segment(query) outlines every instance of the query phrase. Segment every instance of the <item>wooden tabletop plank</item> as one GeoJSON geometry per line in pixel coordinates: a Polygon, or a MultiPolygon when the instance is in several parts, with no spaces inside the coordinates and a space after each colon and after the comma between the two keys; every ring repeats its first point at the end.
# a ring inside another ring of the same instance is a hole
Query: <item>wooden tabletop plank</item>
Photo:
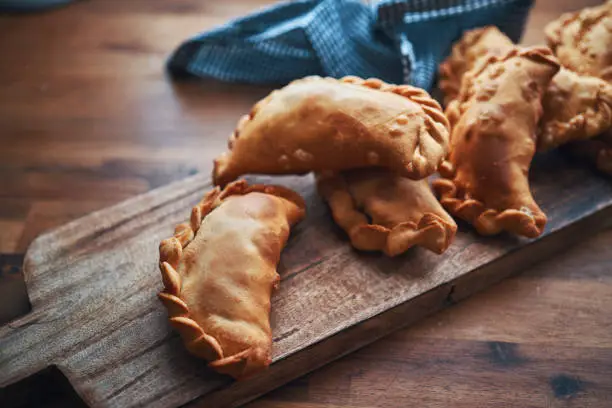
{"type": "MultiPolygon", "coordinates": [[[[172,83],[162,67],[172,49],[188,36],[271,2],[264,0],[210,2],[193,0],[140,0],[118,1],[91,0],[40,15],[0,17],[0,247],[3,266],[0,279],[0,318],[25,313],[27,306],[23,284],[12,265],[39,233],[134,195],[208,168],[211,158],[223,148],[237,118],[270,88],[219,84],[209,81],[172,83]]],[[[612,232],[606,232],[542,265],[337,362],[259,399],[252,407],[405,407],[409,402],[423,406],[459,406],[558,407],[575,406],[604,407],[612,397],[610,296],[609,268],[612,263],[612,232]]],[[[542,27],[563,11],[600,3],[594,0],[537,0],[524,39],[528,44],[542,43],[542,27]]],[[[45,395],[55,395],[51,385],[45,395]]]]}

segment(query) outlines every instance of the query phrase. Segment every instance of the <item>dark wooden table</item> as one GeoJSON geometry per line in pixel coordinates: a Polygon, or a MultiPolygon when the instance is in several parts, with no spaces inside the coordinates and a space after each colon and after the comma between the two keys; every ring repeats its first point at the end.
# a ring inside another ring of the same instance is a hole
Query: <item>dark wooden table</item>
{"type": "MultiPolygon", "coordinates": [[[[199,0],[92,0],[40,15],[0,17],[0,281],[0,323],[28,312],[28,303],[20,267],[27,245],[41,232],[88,213],[207,168],[213,156],[222,150],[237,118],[270,89],[263,87],[229,85],[208,81],[171,81],[162,69],[169,52],[184,38],[270,2],[266,0],[237,0],[218,2],[199,0]]],[[[249,405],[254,408],[391,407],[610,407],[612,396],[612,230],[593,237],[569,251],[410,328],[405,329],[263,397],[249,405]]],[[[0,392],[0,402],[8,402],[13,406],[80,406],[67,383],[56,371],[51,370],[0,392]]],[[[542,26],[563,11],[599,3],[587,0],[539,0],[532,14],[524,42],[534,44],[543,41],[542,26]]]]}

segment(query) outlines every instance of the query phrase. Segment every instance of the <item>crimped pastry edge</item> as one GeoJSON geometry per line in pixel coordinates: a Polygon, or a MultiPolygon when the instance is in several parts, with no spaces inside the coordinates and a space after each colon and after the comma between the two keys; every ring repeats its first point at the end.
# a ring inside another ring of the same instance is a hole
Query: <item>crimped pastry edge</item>
{"type": "MultiPolygon", "coordinates": [[[[381,251],[390,256],[396,256],[415,246],[422,246],[435,253],[441,254],[450,246],[456,234],[457,226],[448,223],[436,214],[429,212],[425,212],[418,223],[410,221],[400,223],[392,228],[370,223],[359,223],[351,226],[347,232],[353,246],[357,249],[371,251],[381,251]],[[438,238],[435,245],[428,245],[431,235],[443,238],[442,242],[438,238]],[[400,238],[399,244],[396,238],[400,238]]],[[[354,204],[345,179],[340,173],[328,172],[317,173],[317,188],[320,194],[327,201],[332,189],[334,193],[340,192],[350,197],[353,204],[352,211],[362,213],[354,204]]],[[[341,224],[337,219],[336,213],[332,207],[332,215],[337,224],[341,224]]]]}
{"type": "Polygon", "coordinates": [[[439,197],[441,203],[451,214],[471,223],[480,235],[494,235],[506,231],[534,239],[543,233],[547,220],[545,213],[533,214],[529,208],[515,209],[507,209],[500,211],[486,207],[481,200],[457,198],[457,187],[454,181],[455,170],[451,162],[445,161],[440,168],[441,178],[432,182],[432,187],[439,197]]]}
{"type": "MultiPolygon", "coordinates": [[[[338,79],[329,77],[309,76],[291,82],[288,86],[297,82],[319,80],[332,80],[365,87],[384,92],[391,92],[406,98],[418,105],[425,113],[430,136],[440,145],[448,145],[450,129],[449,122],[439,103],[424,90],[410,85],[402,85],[390,84],[376,78],[365,79],[355,76],[348,76],[338,79]],[[446,136],[436,128],[435,123],[440,123],[448,131],[446,136]]],[[[231,151],[240,134],[257,113],[273,96],[277,89],[254,105],[249,113],[240,118],[234,131],[228,139],[228,147],[231,151]]],[[[227,166],[229,152],[224,152],[214,160],[212,175],[214,184],[222,186],[236,177],[232,174],[224,174],[227,166]]],[[[433,167],[426,158],[422,156],[420,149],[421,140],[417,140],[412,161],[407,167],[407,172],[417,178],[422,174],[426,175],[433,171],[427,171],[426,167],[433,167]]],[[[434,172],[443,160],[443,156],[438,162],[433,164],[434,172]]]]}
{"type": "MultiPolygon", "coordinates": [[[[251,353],[258,353],[252,347],[233,355],[225,356],[222,348],[216,339],[207,333],[190,315],[189,306],[180,298],[181,284],[181,277],[176,270],[179,264],[183,250],[194,238],[197,233],[204,218],[229,197],[239,195],[245,195],[252,192],[258,192],[273,195],[295,203],[300,209],[304,210],[305,203],[302,197],[292,190],[281,186],[257,184],[249,186],[245,180],[239,180],[228,184],[223,190],[217,186],[207,193],[200,202],[193,207],[189,222],[177,225],[173,237],[163,240],[159,247],[160,259],[159,264],[164,288],[158,295],[159,299],[167,309],[171,325],[179,332],[188,350],[194,354],[209,361],[209,366],[222,373],[230,375],[237,379],[242,379],[251,374],[246,372],[248,359],[251,353]]],[[[278,287],[279,282],[274,282],[274,289],[278,287]]]]}

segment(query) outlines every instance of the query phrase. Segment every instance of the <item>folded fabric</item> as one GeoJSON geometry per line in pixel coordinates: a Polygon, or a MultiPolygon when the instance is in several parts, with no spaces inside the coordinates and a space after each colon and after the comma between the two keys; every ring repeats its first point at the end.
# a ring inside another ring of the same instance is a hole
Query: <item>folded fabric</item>
{"type": "Polygon", "coordinates": [[[39,11],[47,9],[61,6],[69,3],[74,0],[0,0],[0,12],[30,12],[39,11]]]}
{"type": "Polygon", "coordinates": [[[235,20],[211,31],[199,34],[183,43],[171,56],[168,66],[171,73],[182,73],[228,81],[255,83],[286,83],[294,79],[310,75],[341,77],[348,75],[379,78],[392,83],[409,83],[426,89],[431,87],[436,75],[438,63],[449,53],[452,43],[466,30],[485,25],[496,25],[514,41],[519,40],[533,0],[382,0],[371,6],[357,0],[302,0],[276,5],[246,17],[235,20]]]}

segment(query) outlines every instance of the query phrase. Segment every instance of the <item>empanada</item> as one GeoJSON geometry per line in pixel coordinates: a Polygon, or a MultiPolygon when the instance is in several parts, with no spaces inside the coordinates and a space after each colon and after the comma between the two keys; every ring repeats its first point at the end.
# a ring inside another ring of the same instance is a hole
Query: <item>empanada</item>
{"type": "Polygon", "coordinates": [[[599,77],[609,82],[612,81],[612,0],[599,6],[590,8],[586,8],[576,12],[566,13],[546,26],[545,31],[548,43],[557,57],[562,66],[578,73],[599,77]]]}
{"type": "Polygon", "coordinates": [[[453,45],[451,53],[447,59],[440,64],[439,71],[440,78],[439,85],[444,94],[444,101],[447,106],[458,95],[463,75],[474,67],[477,61],[481,58],[491,56],[501,56],[505,54],[514,47],[513,42],[495,26],[489,26],[466,31],[460,39],[453,45]]]}
{"type": "Polygon", "coordinates": [[[536,136],[537,124],[542,114],[541,98],[548,84],[560,67],[548,48],[539,47],[522,49],[517,47],[502,57],[490,57],[464,76],[459,96],[446,109],[452,129],[450,157],[439,169],[442,178],[432,184],[440,196],[442,205],[451,213],[473,224],[478,232],[485,235],[495,234],[504,230],[529,237],[537,237],[542,233],[547,218],[533,199],[528,182],[528,173],[536,148],[536,136]]]}
{"type": "Polygon", "coordinates": [[[586,75],[580,75],[566,69],[562,68],[550,83],[542,101],[544,110],[540,126],[538,138],[538,150],[546,150],[573,141],[588,139],[600,134],[612,126],[612,85],[598,78],[586,75]]]}
{"type": "Polygon", "coordinates": [[[419,245],[437,253],[443,253],[453,240],[457,229],[455,222],[442,207],[433,194],[426,179],[418,180],[411,180],[381,168],[350,170],[338,173],[329,172],[317,174],[317,183],[318,191],[329,204],[335,221],[349,236],[353,247],[362,250],[380,250],[390,256],[394,256],[404,252],[414,245],[419,245]]]}
{"type": "Polygon", "coordinates": [[[304,217],[304,200],[296,193],[283,187],[258,185],[248,186],[244,180],[229,184],[222,192],[218,187],[211,191],[193,208],[190,223],[177,226],[174,237],[164,240],[160,245],[160,265],[164,288],[158,296],[167,309],[172,326],[179,332],[188,350],[192,353],[209,361],[209,366],[222,373],[228,374],[238,379],[246,378],[268,366],[271,360],[271,330],[269,320],[271,292],[280,282],[276,267],[292,226],[304,217]]]}
{"type": "Polygon", "coordinates": [[[249,114],[242,118],[229,142],[230,151],[216,158],[213,174],[215,184],[222,185],[244,174],[250,173],[271,174],[303,174],[311,171],[342,170],[361,167],[384,166],[410,178],[422,178],[434,172],[447,153],[449,132],[448,123],[438,103],[423,90],[406,85],[389,85],[377,79],[362,80],[356,77],[346,77],[340,80],[330,78],[308,77],[293,82],[257,103],[249,114]]]}

